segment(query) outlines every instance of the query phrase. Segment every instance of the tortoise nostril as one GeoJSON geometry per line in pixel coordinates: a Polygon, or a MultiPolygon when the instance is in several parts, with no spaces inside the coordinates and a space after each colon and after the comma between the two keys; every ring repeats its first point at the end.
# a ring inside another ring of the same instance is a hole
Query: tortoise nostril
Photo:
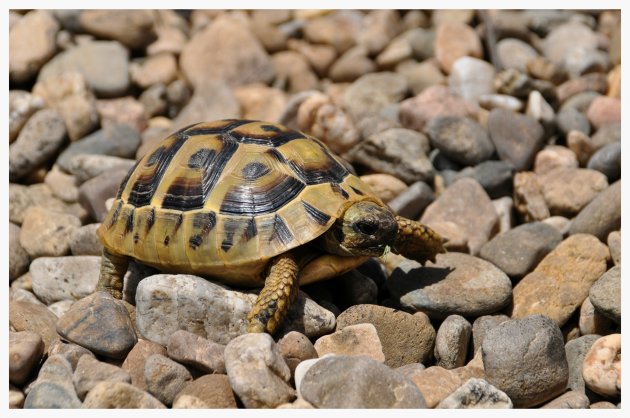
{"type": "Polygon", "coordinates": [[[356,229],[360,232],[367,235],[371,235],[375,234],[378,229],[378,226],[376,222],[365,220],[361,220],[363,221],[359,221],[354,225],[356,225],[356,229]]]}

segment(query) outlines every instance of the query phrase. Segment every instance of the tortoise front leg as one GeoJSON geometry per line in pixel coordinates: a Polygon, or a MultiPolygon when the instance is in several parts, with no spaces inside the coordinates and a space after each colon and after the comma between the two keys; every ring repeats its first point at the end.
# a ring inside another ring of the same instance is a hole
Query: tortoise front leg
{"type": "Polygon", "coordinates": [[[105,248],[103,249],[99,281],[96,288],[97,291],[108,291],[115,299],[122,299],[123,279],[128,267],[129,261],[128,257],[115,254],[105,248]]]}
{"type": "Polygon", "coordinates": [[[423,264],[428,260],[435,262],[435,258],[438,253],[446,253],[444,246],[445,240],[436,232],[427,226],[419,222],[396,216],[398,227],[398,232],[396,241],[393,250],[394,253],[399,254],[405,257],[419,262],[423,264]]]}
{"type": "Polygon", "coordinates": [[[247,332],[267,332],[271,334],[275,331],[282,320],[285,316],[292,302],[296,299],[299,287],[298,278],[298,272],[299,268],[294,256],[290,253],[285,253],[274,258],[271,262],[271,266],[263,288],[247,317],[249,324],[247,328],[247,332]]]}

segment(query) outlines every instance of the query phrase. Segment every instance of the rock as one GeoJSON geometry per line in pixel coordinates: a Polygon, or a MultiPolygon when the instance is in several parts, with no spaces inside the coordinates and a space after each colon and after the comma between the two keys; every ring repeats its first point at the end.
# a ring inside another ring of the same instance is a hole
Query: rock
{"type": "Polygon", "coordinates": [[[334,303],[342,310],[354,305],[361,304],[376,304],[378,295],[378,285],[373,279],[356,270],[352,270],[336,278],[331,284],[331,290],[335,295],[334,303]]]}
{"type": "Polygon", "coordinates": [[[406,190],[407,186],[404,182],[393,176],[388,174],[368,174],[360,177],[363,182],[366,183],[383,202],[387,203],[406,190]]]}
{"type": "Polygon", "coordinates": [[[9,385],[9,392],[8,401],[9,409],[22,409],[24,404],[25,396],[23,392],[18,388],[10,384],[9,385]]]}
{"type": "Polygon", "coordinates": [[[55,330],[55,325],[57,318],[52,312],[43,305],[25,301],[9,301],[9,324],[11,330],[20,331],[31,331],[36,333],[41,337],[44,342],[44,351],[47,352],[50,343],[57,338],[57,334],[55,330]]]}
{"type": "Polygon", "coordinates": [[[590,139],[592,143],[593,147],[595,151],[609,144],[621,141],[621,127],[620,123],[607,123],[598,128],[594,135],[590,139]]]}
{"type": "Polygon", "coordinates": [[[357,38],[358,43],[366,47],[370,54],[374,54],[382,51],[401,30],[401,20],[398,11],[392,10],[373,10],[368,12],[363,20],[363,24],[357,38]]]}
{"type": "Polygon", "coordinates": [[[144,112],[147,117],[160,116],[166,114],[169,107],[169,103],[167,103],[167,87],[162,84],[154,84],[141,93],[138,100],[144,109],[144,112]]]}
{"type": "Polygon", "coordinates": [[[621,261],[621,236],[620,231],[613,231],[608,234],[607,242],[613,261],[616,266],[619,266],[621,261]]]}
{"type": "Polygon", "coordinates": [[[128,70],[129,60],[129,52],[119,43],[115,41],[88,41],[80,44],[58,54],[45,65],[40,72],[37,81],[42,82],[48,78],[69,72],[79,72],[84,76],[88,84],[98,97],[115,97],[124,94],[130,84],[130,79],[128,70]]]}
{"type": "Polygon", "coordinates": [[[555,125],[555,112],[553,108],[537,90],[532,90],[529,94],[525,114],[535,119],[545,127],[545,131],[555,125]]]}
{"type": "Polygon", "coordinates": [[[580,212],[575,218],[572,223],[569,232],[571,235],[575,234],[586,233],[594,235],[602,241],[604,241],[610,232],[620,229],[621,217],[621,182],[619,180],[600,193],[585,207],[580,212]]]}
{"type": "Polygon", "coordinates": [[[566,63],[567,56],[575,50],[580,48],[594,50],[597,46],[597,39],[596,35],[592,30],[582,23],[578,22],[569,22],[559,26],[551,31],[544,40],[542,45],[542,49],[545,56],[554,63],[558,65],[562,65],[566,63]]]}
{"type": "Polygon", "coordinates": [[[442,234],[440,226],[446,222],[453,222],[468,238],[468,245],[470,249],[470,253],[474,255],[479,253],[480,249],[495,233],[498,229],[499,218],[489,198],[477,181],[469,178],[463,178],[450,185],[441,196],[427,207],[419,221],[431,227],[444,236],[449,237],[448,233],[442,234]]]}
{"type": "Polygon", "coordinates": [[[283,403],[291,401],[295,398],[295,390],[287,384],[291,375],[290,371],[272,338],[267,334],[246,334],[231,340],[225,348],[225,364],[231,387],[243,403],[246,408],[267,407],[275,407],[283,403]]]}
{"type": "Polygon", "coordinates": [[[231,87],[257,82],[268,83],[274,76],[274,70],[270,58],[254,35],[235,18],[224,15],[215,19],[203,29],[196,33],[185,46],[180,57],[180,67],[196,91],[210,80],[214,82],[223,80],[231,87]]]}
{"type": "Polygon", "coordinates": [[[318,354],[315,348],[309,339],[303,334],[296,331],[290,331],[277,341],[277,346],[292,374],[294,374],[296,367],[301,362],[310,359],[317,358],[318,354]]]}
{"type": "Polygon", "coordinates": [[[128,312],[122,303],[113,298],[108,292],[100,291],[77,301],[70,309],[57,323],[57,332],[66,339],[89,349],[95,353],[110,358],[124,358],[137,342],[137,338],[128,312]]]}
{"type": "Polygon", "coordinates": [[[601,402],[596,402],[591,404],[589,408],[590,409],[616,409],[620,408],[611,402],[605,401],[599,401],[601,402]]]}
{"type": "Polygon", "coordinates": [[[413,56],[413,49],[409,42],[407,33],[403,33],[403,34],[393,39],[385,49],[377,56],[376,61],[380,68],[391,68],[404,61],[407,60],[413,56]]]}
{"type": "Polygon", "coordinates": [[[68,164],[68,171],[73,174],[79,183],[83,183],[106,172],[110,172],[121,167],[129,170],[135,165],[136,161],[129,158],[122,158],[114,156],[94,154],[77,154],[69,158],[68,164]]]}
{"type": "Polygon", "coordinates": [[[557,168],[571,168],[578,169],[578,161],[575,153],[570,149],[563,146],[555,145],[548,145],[536,154],[534,165],[534,172],[538,175],[543,175],[548,173],[557,168]]]}
{"type": "Polygon", "coordinates": [[[466,56],[462,56],[453,63],[448,81],[449,86],[453,92],[471,102],[476,102],[484,95],[489,95],[495,92],[494,84],[495,70],[491,64],[483,60],[466,56]]]}
{"type": "Polygon", "coordinates": [[[442,117],[431,119],[424,129],[431,140],[431,144],[446,156],[451,159],[464,165],[474,165],[489,159],[494,152],[494,146],[487,133],[479,124],[467,118],[459,117],[442,117]]]}
{"type": "Polygon", "coordinates": [[[164,405],[148,393],[137,388],[128,383],[120,382],[100,382],[88,392],[81,408],[95,408],[104,409],[119,408],[126,409],[130,408],[157,409],[165,409],[164,405]]]}
{"type": "Polygon", "coordinates": [[[585,384],[582,373],[584,358],[591,347],[600,337],[600,335],[586,335],[577,338],[566,343],[565,348],[569,369],[569,376],[568,387],[573,391],[587,394],[592,400],[592,392],[588,389],[585,388],[585,384]]]}
{"type": "Polygon", "coordinates": [[[331,66],[328,73],[331,80],[337,82],[352,82],[367,74],[374,73],[377,69],[376,64],[368,57],[366,48],[362,46],[356,46],[343,53],[331,66]]]}
{"type": "Polygon", "coordinates": [[[621,334],[612,334],[600,338],[594,343],[586,354],[584,358],[582,374],[586,386],[593,391],[608,398],[614,398],[620,395],[621,391],[621,334]]]}
{"type": "Polygon", "coordinates": [[[188,382],[192,381],[192,376],[188,370],[182,365],[160,354],[153,354],[146,359],[144,377],[148,392],[165,405],[171,406],[175,397],[185,386],[188,382]]]}
{"type": "Polygon", "coordinates": [[[148,389],[144,377],[146,359],[155,354],[167,355],[167,350],[159,344],[143,339],[139,339],[138,342],[127,355],[121,367],[125,370],[129,372],[131,379],[131,383],[136,387],[144,391],[148,389]]]}
{"type": "Polygon", "coordinates": [[[597,334],[604,335],[610,333],[609,331],[612,327],[612,320],[602,314],[600,311],[596,310],[591,301],[590,297],[587,297],[581,305],[579,312],[578,326],[580,334],[583,335],[597,334]]]}
{"type": "Polygon", "coordinates": [[[496,236],[482,247],[480,251],[480,257],[491,262],[513,279],[521,278],[534,269],[540,261],[562,241],[562,235],[551,226],[541,222],[533,222],[520,225],[496,236]]]}
{"type": "Polygon", "coordinates": [[[428,139],[422,134],[405,129],[393,128],[375,134],[358,144],[349,152],[349,156],[352,161],[365,166],[376,172],[393,175],[407,183],[412,183],[418,181],[429,181],[433,178],[434,172],[430,161],[427,156],[428,139]]]}
{"type": "Polygon", "coordinates": [[[186,407],[184,401],[188,398],[188,402],[198,402],[194,408],[237,408],[237,403],[229,383],[229,379],[226,375],[218,374],[211,374],[202,376],[187,384],[176,396],[173,402],[173,408],[182,408],[186,407]]]}
{"type": "Polygon", "coordinates": [[[441,401],[454,392],[472,377],[481,378],[484,376],[477,371],[464,367],[452,370],[448,370],[438,366],[433,366],[426,369],[411,374],[409,378],[421,391],[425,399],[428,408],[435,408],[441,401]]]}
{"type": "Polygon", "coordinates": [[[508,196],[503,197],[498,199],[493,200],[492,202],[496,212],[500,219],[499,224],[499,233],[506,232],[511,229],[514,222],[513,218],[513,214],[514,204],[512,198],[508,196]]]}
{"type": "Polygon", "coordinates": [[[39,334],[29,331],[21,332],[9,332],[9,383],[21,386],[29,377],[34,370],[34,366],[39,363],[44,353],[44,344],[42,339],[39,334]]]}
{"type": "Polygon", "coordinates": [[[110,39],[118,41],[130,49],[139,49],[145,47],[154,40],[156,36],[154,30],[154,20],[153,13],[148,10],[83,10],[79,17],[80,24],[85,31],[100,38],[110,39]]]}
{"type": "Polygon", "coordinates": [[[85,355],[92,357],[95,355],[90,351],[76,344],[64,341],[57,337],[50,345],[48,351],[48,356],[51,357],[56,354],[60,355],[66,359],[70,364],[73,370],[75,370],[79,360],[85,355]]]}
{"type": "Polygon", "coordinates": [[[529,407],[537,405],[554,398],[565,389],[569,373],[562,334],[558,326],[549,318],[543,315],[532,315],[521,319],[507,321],[488,331],[482,345],[483,364],[486,376],[489,383],[506,393],[516,407],[529,407]]]}
{"type": "Polygon", "coordinates": [[[505,68],[512,68],[524,73],[526,73],[528,68],[528,62],[538,57],[538,52],[529,44],[518,39],[512,38],[504,38],[498,42],[496,46],[498,57],[504,69],[505,68]]]}
{"type": "Polygon", "coordinates": [[[29,206],[42,206],[52,210],[74,215],[85,221],[87,217],[87,212],[77,203],[71,204],[67,204],[53,195],[49,186],[43,183],[39,183],[28,186],[13,183],[9,183],[9,221],[19,225],[23,223],[25,213],[29,206]]]}
{"type": "Polygon", "coordinates": [[[74,301],[70,300],[63,300],[50,304],[48,307],[57,317],[60,317],[64,315],[74,303],[74,301]]]}
{"type": "Polygon", "coordinates": [[[402,62],[396,66],[396,72],[404,76],[410,88],[414,95],[419,94],[426,89],[434,85],[442,85],[446,84],[446,79],[436,64],[430,61],[426,61],[420,63],[408,60],[402,62]]]}
{"type": "Polygon", "coordinates": [[[56,37],[59,30],[59,24],[53,17],[49,11],[43,10],[33,10],[27,13],[12,26],[9,31],[9,77],[12,82],[20,83],[25,82],[38,73],[41,68],[56,52],[56,37]]]}
{"type": "Polygon", "coordinates": [[[134,158],[136,150],[140,144],[140,137],[137,131],[127,124],[112,124],[103,129],[99,130],[84,138],[73,143],[61,153],[56,162],[64,170],[71,172],[71,161],[74,156],[81,154],[91,154],[106,155],[127,158],[134,158]]]}
{"type": "Polygon", "coordinates": [[[75,391],[72,380],[72,370],[69,362],[63,357],[59,355],[55,355],[48,358],[41,368],[37,378],[27,395],[24,404],[24,409],[38,408],[36,409],[47,408],[81,408],[81,403],[75,391]]]}
{"type": "Polygon", "coordinates": [[[560,133],[566,137],[571,131],[577,131],[582,133],[585,135],[589,135],[591,131],[590,125],[588,119],[580,112],[574,108],[567,108],[560,110],[556,117],[556,123],[560,133]]]}
{"type": "Polygon", "coordinates": [[[241,105],[243,118],[257,120],[278,121],[286,105],[287,97],[283,91],[276,88],[271,88],[261,84],[252,84],[237,88],[234,92],[235,96],[241,105]]]}
{"type": "Polygon", "coordinates": [[[408,314],[408,313],[377,305],[364,304],[350,307],[339,315],[337,319],[337,329],[342,330],[349,326],[366,323],[371,324],[376,328],[384,356],[384,364],[390,367],[399,367],[406,364],[417,362],[424,362],[429,359],[433,350],[433,344],[435,340],[435,331],[427,318],[408,314]]]}
{"type": "Polygon", "coordinates": [[[494,328],[504,322],[510,319],[508,316],[501,314],[496,314],[494,315],[488,315],[480,316],[474,321],[472,326],[473,346],[473,352],[478,353],[482,343],[488,331],[494,328]]]}
{"type": "Polygon", "coordinates": [[[606,124],[611,123],[619,123],[621,119],[621,104],[620,99],[603,96],[594,99],[588,108],[586,115],[589,121],[595,129],[597,129],[606,124]]]}
{"type": "Polygon", "coordinates": [[[408,187],[394,198],[388,202],[387,202],[391,209],[399,215],[411,219],[417,219],[419,216],[430,203],[434,201],[435,197],[432,189],[425,182],[415,182],[408,187]]]}
{"type": "Polygon", "coordinates": [[[307,42],[300,39],[290,38],[287,42],[288,49],[298,52],[303,55],[316,73],[320,76],[324,76],[333,63],[337,56],[336,51],[333,46],[313,44],[307,42]]]}
{"type": "Polygon", "coordinates": [[[591,285],[606,271],[606,262],[609,257],[609,252],[606,246],[590,235],[584,234],[576,234],[564,240],[540,262],[533,272],[524,277],[513,289],[513,306],[511,310],[511,318],[522,318],[534,314],[543,314],[554,320],[559,326],[563,326],[587,296],[591,285]]]}
{"type": "Polygon", "coordinates": [[[602,94],[606,93],[608,89],[608,82],[605,74],[595,72],[581,76],[581,77],[570,79],[559,85],[556,90],[558,100],[563,103],[572,97],[585,92],[594,92],[602,94]]]}
{"type": "Polygon", "coordinates": [[[93,223],[91,224],[85,225],[75,230],[71,237],[70,245],[71,253],[76,256],[88,255],[99,256],[102,254],[103,247],[96,234],[96,230],[100,225],[100,223],[93,223]]]}
{"type": "Polygon", "coordinates": [[[19,239],[21,230],[19,226],[9,222],[9,280],[12,281],[17,278],[28,270],[30,262],[30,258],[28,253],[22,246],[19,239]]]}
{"type": "Polygon", "coordinates": [[[78,202],[78,191],[76,178],[74,176],[66,174],[59,169],[56,165],[53,165],[52,169],[47,173],[44,179],[44,183],[49,186],[50,189],[54,195],[65,202],[70,203],[78,202]]]}
{"type": "Polygon", "coordinates": [[[10,289],[9,296],[9,301],[22,301],[34,303],[40,305],[47,306],[37,298],[31,291],[25,289],[19,288],[15,289],[10,289]]]}
{"type": "Polygon", "coordinates": [[[225,373],[224,352],[225,346],[216,343],[184,330],[178,330],[171,335],[167,345],[167,353],[170,358],[182,364],[191,366],[205,373],[225,373]]]}
{"type": "Polygon", "coordinates": [[[44,109],[37,112],[27,121],[14,143],[9,146],[9,177],[10,181],[15,181],[23,177],[43,165],[55,155],[63,145],[66,140],[66,131],[64,123],[60,116],[55,110],[49,109],[44,109]]]}
{"type": "Polygon", "coordinates": [[[41,300],[48,304],[63,300],[77,300],[92,294],[96,289],[100,273],[101,256],[73,256],[71,257],[40,257],[31,262],[30,271],[33,278],[33,291],[41,300]]]}
{"type": "Polygon", "coordinates": [[[549,210],[543,196],[541,183],[537,175],[533,172],[517,172],[514,177],[514,202],[516,210],[524,219],[527,222],[538,220],[544,220],[550,216],[549,210]]]}
{"type": "Polygon", "coordinates": [[[52,211],[42,206],[33,206],[28,208],[24,214],[24,219],[20,233],[20,243],[31,258],[50,256],[62,256],[69,253],[70,247],[70,238],[74,231],[81,226],[81,221],[76,216],[55,211],[52,211]]]}
{"type": "Polygon", "coordinates": [[[316,76],[312,71],[305,57],[298,53],[293,51],[282,51],[273,55],[272,62],[275,74],[275,85],[284,87],[290,93],[294,93],[316,89],[318,81],[316,76]]]}
{"type": "Polygon", "coordinates": [[[615,266],[610,269],[599,278],[591,287],[589,293],[589,298],[596,309],[607,317],[613,320],[619,325],[621,322],[621,271],[619,266],[615,266]]]}
{"type": "Polygon", "coordinates": [[[297,399],[303,399],[300,390],[301,383],[305,375],[311,367],[320,361],[326,358],[335,357],[335,354],[330,353],[325,355],[320,358],[316,358],[304,360],[297,365],[294,371],[294,381],[298,397],[297,399]]]}
{"type": "MultiPolygon", "coordinates": [[[[236,118],[240,117],[240,110],[238,101],[229,87],[223,82],[206,80],[199,88],[196,88],[193,95],[173,120],[173,125],[169,133],[173,131],[201,121],[208,121],[231,118],[236,118]]],[[[164,135],[158,139],[163,139],[164,135]]]]}
{"type": "Polygon", "coordinates": [[[356,10],[338,10],[326,15],[320,16],[307,20],[303,30],[305,39],[314,44],[324,44],[333,46],[339,54],[344,52],[355,44],[359,36],[363,19],[363,14],[356,10]]]}
{"type": "Polygon", "coordinates": [[[424,90],[419,94],[411,98],[404,100],[400,103],[399,114],[400,121],[405,128],[422,131],[426,123],[433,118],[450,116],[457,117],[467,117],[475,119],[478,111],[474,105],[451,92],[447,87],[438,85],[429,87],[424,90]]]}
{"type": "Polygon", "coordinates": [[[436,256],[436,263],[427,262],[423,268],[417,262],[409,261],[402,262],[388,280],[387,285],[391,295],[404,307],[416,311],[421,311],[433,318],[444,318],[452,314],[458,314],[464,316],[479,316],[495,312],[506,306],[510,301],[512,289],[510,279],[496,267],[490,263],[467,254],[453,252],[436,256]],[[475,292],[467,291],[471,288],[475,288],[475,292]]]}
{"type": "Polygon", "coordinates": [[[606,175],[609,183],[613,182],[621,178],[621,144],[618,142],[604,146],[597,151],[589,158],[587,166],[588,169],[596,170],[606,175]]]}
{"type": "Polygon", "coordinates": [[[437,26],[435,42],[435,56],[441,67],[446,73],[450,73],[455,62],[460,58],[464,56],[471,56],[477,58],[482,58],[483,51],[479,37],[471,27],[463,23],[451,21],[445,21],[437,26]]]}
{"type": "Polygon", "coordinates": [[[91,218],[101,223],[105,218],[109,210],[106,204],[107,200],[116,196],[120,185],[130,171],[123,167],[120,167],[112,171],[103,173],[98,176],[91,179],[82,184],[79,189],[79,202],[87,209],[90,214],[91,218]]]}
{"type": "Polygon", "coordinates": [[[102,382],[118,382],[131,383],[131,378],[128,372],[114,365],[99,361],[90,355],[83,355],[79,360],[76,366],[73,377],[73,382],[80,399],[84,399],[88,392],[98,384],[102,382]]]}
{"type": "Polygon", "coordinates": [[[493,386],[483,379],[471,378],[458,389],[442,400],[436,407],[439,409],[469,409],[473,408],[494,409],[508,409],[513,407],[512,401],[505,393],[493,386]]]}
{"type": "Polygon", "coordinates": [[[303,398],[317,408],[425,408],[426,404],[421,392],[406,378],[393,371],[386,366],[374,360],[360,356],[333,356],[319,361],[307,371],[300,385],[300,392],[303,398]],[[345,390],[337,390],[341,386],[345,390]]]}
{"type": "Polygon", "coordinates": [[[492,160],[487,160],[473,167],[467,167],[461,170],[458,174],[454,176],[453,181],[456,181],[462,178],[470,177],[476,180],[486,192],[491,199],[494,199],[511,194],[512,188],[513,167],[508,163],[502,161],[492,160]]]}
{"type": "Polygon", "coordinates": [[[101,126],[104,128],[121,124],[126,124],[140,132],[144,131],[148,125],[146,110],[141,102],[129,95],[124,97],[109,99],[99,99],[96,104],[98,113],[101,120],[101,126]]]}
{"type": "Polygon", "coordinates": [[[320,337],[314,344],[315,349],[320,357],[326,354],[331,353],[343,355],[365,356],[380,362],[384,362],[385,358],[380,340],[375,327],[371,324],[357,324],[355,325],[349,325],[332,334],[320,337]]]}
{"type": "Polygon", "coordinates": [[[569,391],[547,403],[540,408],[544,409],[587,409],[590,403],[588,397],[582,393],[574,391],[569,391]]]}
{"type": "Polygon", "coordinates": [[[334,104],[329,96],[321,94],[314,94],[303,102],[298,109],[297,124],[298,129],[308,133],[323,141],[336,153],[343,154],[355,145],[360,139],[360,134],[349,115],[340,107],[334,104]]]}
{"type": "Polygon", "coordinates": [[[501,159],[512,164],[516,171],[522,171],[531,167],[536,154],[542,147],[544,138],[542,126],[533,118],[504,109],[493,109],[489,114],[487,123],[490,136],[498,154],[501,159]]]}
{"type": "Polygon", "coordinates": [[[522,101],[512,96],[504,94],[482,94],[478,96],[478,101],[479,105],[485,109],[491,110],[495,108],[501,108],[517,112],[521,111],[523,109],[524,105],[522,101]]]}
{"type": "MultiPolygon", "coordinates": [[[[256,299],[256,294],[234,291],[196,276],[159,274],[147,278],[141,281],[136,292],[137,324],[139,332],[148,339],[166,345],[171,334],[180,329],[189,331],[220,344],[226,344],[232,339],[245,333],[247,324],[246,316],[256,299]],[[203,323],[198,321],[203,317],[203,323]]],[[[296,301],[292,306],[278,333],[297,330],[310,337],[317,337],[333,330],[335,325],[334,315],[300,293],[296,301]]]]}
{"type": "Polygon", "coordinates": [[[29,118],[36,112],[42,109],[45,104],[42,98],[38,96],[22,90],[9,90],[9,143],[14,142],[23,127],[29,118]]]}
{"type": "Polygon", "coordinates": [[[434,353],[436,361],[436,365],[448,369],[452,369],[464,366],[468,349],[472,328],[471,324],[464,318],[458,315],[450,315],[441,324],[436,335],[434,353]]]}
{"type": "Polygon", "coordinates": [[[382,112],[385,107],[399,102],[404,98],[408,88],[406,81],[401,75],[391,72],[378,72],[364,75],[351,84],[345,91],[341,99],[341,103],[356,122],[365,117],[376,115],[382,112]]]}

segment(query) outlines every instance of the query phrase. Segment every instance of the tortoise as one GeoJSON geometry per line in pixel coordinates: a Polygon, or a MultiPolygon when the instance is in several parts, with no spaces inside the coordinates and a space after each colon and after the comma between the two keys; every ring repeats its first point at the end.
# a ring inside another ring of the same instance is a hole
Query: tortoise
{"type": "Polygon", "coordinates": [[[278,124],[251,120],[230,119],[188,126],[169,136],[138,160],[123,180],[110,210],[96,232],[104,247],[97,289],[108,291],[116,298],[122,298],[123,278],[131,258],[165,272],[195,274],[233,286],[248,288],[263,287],[247,317],[247,332],[275,332],[297,295],[298,286],[338,276],[358,266],[370,258],[390,251],[424,263],[444,251],[443,241],[439,234],[421,223],[397,216],[355,175],[350,172],[346,162],[331,152],[327,146],[314,137],[278,124]]]}

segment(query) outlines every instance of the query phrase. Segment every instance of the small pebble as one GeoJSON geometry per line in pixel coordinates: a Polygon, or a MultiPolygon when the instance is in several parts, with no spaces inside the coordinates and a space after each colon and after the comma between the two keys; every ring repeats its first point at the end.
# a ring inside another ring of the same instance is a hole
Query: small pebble
{"type": "Polygon", "coordinates": [[[510,319],[509,317],[503,314],[495,314],[493,315],[485,315],[477,317],[474,321],[472,326],[473,346],[473,352],[477,353],[480,348],[483,341],[488,331],[506,321],[510,319]]]}
{"type": "Polygon", "coordinates": [[[95,353],[110,358],[123,359],[138,341],[128,312],[122,303],[115,299],[107,292],[99,291],[76,302],[57,323],[57,331],[63,338],[89,349],[95,353]]]}
{"type": "Polygon", "coordinates": [[[464,366],[465,362],[472,330],[472,326],[464,317],[457,315],[450,315],[443,321],[438,330],[436,336],[434,353],[436,361],[436,365],[448,369],[452,369],[464,366]]]}
{"type": "Polygon", "coordinates": [[[24,404],[24,409],[61,408],[81,408],[81,402],[76,394],[72,379],[72,369],[70,364],[62,355],[53,355],[46,360],[40,370],[37,378],[27,394],[24,404]]]}
{"type": "Polygon", "coordinates": [[[27,252],[31,258],[46,257],[58,257],[66,255],[70,252],[70,245],[71,237],[75,230],[81,226],[81,220],[76,216],[55,211],[42,206],[32,206],[25,211],[22,226],[20,233],[20,243],[27,252]]]}
{"type": "Polygon", "coordinates": [[[30,331],[23,331],[21,332],[9,332],[9,380],[11,384],[20,385],[26,382],[35,366],[40,360],[44,353],[44,344],[41,337],[37,333],[30,331]]]}
{"type": "Polygon", "coordinates": [[[512,401],[505,393],[493,386],[483,379],[471,378],[459,388],[444,399],[435,407],[439,409],[470,409],[474,408],[493,409],[509,409],[513,407],[512,401]]]}
{"type": "Polygon", "coordinates": [[[621,236],[620,231],[613,231],[608,234],[607,242],[613,261],[616,266],[619,266],[621,261],[621,236]]]}
{"type": "Polygon", "coordinates": [[[621,334],[613,334],[599,338],[586,354],[584,358],[582,373],[586,386],[593,391],[608,398],[613,398],[620,395],[621,391],[621,334]]]}
{"type": "Polygon", "coordinates": [[[128,383],[122,382],[109,382],[105,381],[97,384],[88,393],[81,408],[104,409],[120,408],[125,409],[164,409],[165,407],[162,403],[148,393],[128,383]]]}
{"type": "Polygon", "coordinates": [[[540,408],[545,409],[588,409],[590,404],[588,397],[582,393],[574,391],[569,391],[545,404],[540,408]]]}
{"type": "Polygon", "coordinates": [[[175,397],[185,386],[188,382],[192,381],[192,376],[188,370],[182,365],[160,354],[154,354],[146,358],[144,376],[148,392],[165,405],[171,406],[175,397]]]}
{"type": "Polygon", "coordinates": [[[602,335],[608,334],[612,324],[612,320],[605,316],[597,310],[596,310],[591,301],[590,297],[587,297],[582,304],[579,311],[578,325],[580,334],[583,335],[597,334],[602,335]]]}
{"type": "Polygon", "coordinates": [[[375,327],[371,324],[357,324],[346,326],[340,330],[333,333],[319,338],[314,345],[319,357],[331,353],[342,355],[366,356],[376,361],[384,362],[385,358],[380,340],[375,327]]]}
{"type": "Polygon", "coordinates": [[[586,168],[596,170],[606,175],[609,183],[617,180],[621,178],[621,142],[609,144],[604,146],[595,152],[589,159],[586,168]]]}
{"type": "Polygon", "coordinates": [[[512,164],[516,171],[522,171],[530,168],[534,160],[536,153],[542,148],[544,131],[541,125],[534,119],[526,115],[520,114],[504,109],[499,108],[491,111],[488,117],[488,129],[490,136],[498,154],[501,159],[512,164]]]}
{"type": "Polygon", "coordinates": [[[48,351],[48,357],[58,354],[62,356],[68,360],[71,365],[72,369],[75,370],[79,360],[82,356],[87,355],[94,357],[93,353],[87,349],[76,344],[57,338],[50,345],[48,351]]]}
{"type": "Polygon", "coordinates": [[[475,122],[467,118],[445,117],[431,119],[425,128],[431,140],[431,144],[442,152],[444,155],[453,160],[464,165],[474,165],[489,159],[494,152],[494,146],[485,129],[475,122]]]}
{"type": "Polygon", "coordinates": [[[601,242],[605,241],[609,233],[620,229],[621,221],[621,182],[618,180],[596,196],[589,204],[585,206],[573,220],[569,232],[570,235],[583,233],[595,235],[601,242]]]}
{"type": "Polygon", "coordinates": [[[610,269],[599,278],[591,287],[589,293],[589,297],[594,306],[598,311],[619,324],[621,323],[621,270],[619,266],[615,266],[610,269]]]}
{"type": "Polygon", "coordinates": [[[71,237],[70,245],[71,253],[75,256],[102,256],[103,246],[98,237],[96,231],[100,225],[100,223],[94,223],[82,226],[75,230],[71,237]]]}
{"type": "Polygon", "coordinates": [[[235,338],[228,343],[225,350],[225,364],[231,387],[237,395],[246,408],[275,407],[283,403],[291,401],[295,398],[295,390],[287,383],[291,376],[289,368],[284,361],[273,339],[267,334],[248,334],[235,338]]]}
{"type": "Polygon", "coordinates": [[[483,363],[488,382],[507,394],[516,407],[531,407],[552,399],[565,389],[569,374],[562,333],[557,325],[548,317],[541,315],[533,315],[520,319],[507,321],[488,331],[482,345],[483,363]]]}
{"type": "Polygon", "coordinates": [[[73,381],[77,394],[83,400],[89,391],[100,382],[120,382],[131,383],[131,378],[128,372],[116,366],[96,360],[92,355],[83,355],[79,360],[73,375],[73,381]]]}
{"type": "Polygon", "coordinates": [[[48,347],[58,336],[55,328],[57,321],[56,315],[49,310],[45,305],[32,303],[27,301],[11,301],[9,304],[9,323],[11,331],[31,331],[36,333],[41,337],[44,342],[44,351],[48,353],[48,347]]]}
{"type": "Polygon", "coordinates": [[[128,371],[131,377],[131,383],[136,387],[144,391],[148,389],[144,378],[145,365],[147,358],[154,354],[160,354],[166,357],[167,353],[166,348],[154,342],[143,339],[139,339],[138,341],[127,355],[121,367],[125,370],[128,371]]]}
{"type": "Polygon", "coordinates": [[[191,366],[205,373],[225,373],[225,367],[223,355],[225,346],[206,339],[187,331],[182,330],[178,330],[171,335],[167,345],[167,353],[170,358],[182,364],[191,366]]]}
{"type": "Polygon", "coordinates": [[[187,384],[184,387],[176,396],[173,402],[173,408],[187,408],[186,404],[191,405],[192,402],[194,406],[187,406],[195,408],[237,408],[236,400],[233,392],[230,386],[229,378],[225,375],[221,374],[211,374],[202,376],[187,384]],[[190,400],[184,402],[187,397],[190,400]],[[191,398],[194,399],[191,403],[191,398]]]}
{"type": "Polygon", "coordinates": [[[63,300],[77,300],[90,295],[94,292],[99,278],[101,262],[100,256],[71,256],[67,257],[39,257],[31,263],[30,272],[32,276],[34,293],[47,304],[63,300]]]}

